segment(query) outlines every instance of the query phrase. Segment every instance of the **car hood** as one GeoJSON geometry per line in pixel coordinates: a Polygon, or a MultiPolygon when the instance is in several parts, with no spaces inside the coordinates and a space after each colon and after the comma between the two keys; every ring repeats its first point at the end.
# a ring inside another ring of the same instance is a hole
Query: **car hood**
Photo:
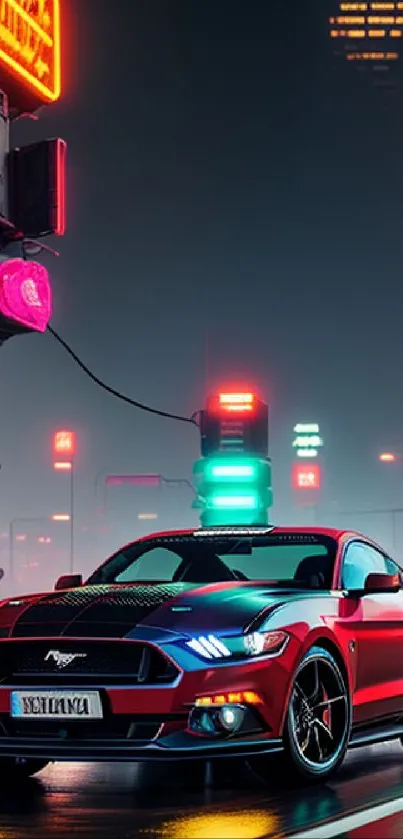
{"type": "Polygon", "coordinates": [[[201,585],[181,583],[168,583],[117,585],[95,585],[63,591],[13,598],[3,602],[0,607],[0,637],[104,637],[121,637],[137,635],[141,628],[156,628],[181,635],[209,629],[237,631],[250,625],[254,619],[267,614],[288,602],[315,596],[315,592],[281,588],[262,583],[227,582],[201,585]]]}

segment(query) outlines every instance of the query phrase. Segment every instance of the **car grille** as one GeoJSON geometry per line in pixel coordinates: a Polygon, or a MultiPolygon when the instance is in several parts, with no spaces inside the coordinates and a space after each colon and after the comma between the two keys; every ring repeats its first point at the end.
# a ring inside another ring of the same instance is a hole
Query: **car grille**
{"type": "Polygon", "coordinates": [[[54,640],[17,641],[1,642],[0,647],[0,680],[2,684],[22,685],[61,686],[65,685],[78,686],[88,685],[139,684],[145,685],[168,684],[174,682],[180,671],[157,649],[139,642],[123,641],[116,642],[94,641],[69,641],[58,638],[54,640]],[[56,653],[73,654],[77,656],[64,667],[59,667],[52,649],[56,653]]]}

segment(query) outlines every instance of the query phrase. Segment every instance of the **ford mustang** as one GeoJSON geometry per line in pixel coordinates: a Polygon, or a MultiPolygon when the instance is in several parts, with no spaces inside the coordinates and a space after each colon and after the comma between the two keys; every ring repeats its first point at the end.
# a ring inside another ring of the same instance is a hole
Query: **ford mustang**
{"type": "Polygon", "coordinates": [[[269,777],[274,757],[303,779],[325,779],[338,768],[348,748],[403,737],[403,579],[401,569],[377,544],[357,533],[322,528],[226,527],[155,534],[125,546],[101,565],[84,583],[79,574],[60,577],[54,592],[15,597],[0,603],[0,766],[5,771],[30,776],[52,761],[124,760],[128,761],[243,758],[262,776],[269,777]]]}

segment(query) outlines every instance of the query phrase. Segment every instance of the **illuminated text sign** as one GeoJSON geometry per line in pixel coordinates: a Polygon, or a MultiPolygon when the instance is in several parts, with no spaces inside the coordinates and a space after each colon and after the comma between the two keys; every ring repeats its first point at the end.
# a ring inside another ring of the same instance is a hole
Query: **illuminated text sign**
{"type": "Polygon", "coordinates": [[[56,431],[53,438],[53,450],[55,454],[62,454],[73,455],[75,451],[75,433],[72,431],[66,430],[56,431]]]}
{"type": "Polygon", "coordinates": [[[313,464],[308,466],[295,464],[292,473],[292,485],[293,489],[298,490],[304,489],[311,490],[319,490],[321,487],[321,471],[318,464],[313,464]]]}
{"type": "Polygon", "coordinates": [[[38,100],[44,102],[53,102],[59,98],[61,91],[60,46],[60,0],[0,0],[0,64],[16,82],[31,93],[38,100]]]}

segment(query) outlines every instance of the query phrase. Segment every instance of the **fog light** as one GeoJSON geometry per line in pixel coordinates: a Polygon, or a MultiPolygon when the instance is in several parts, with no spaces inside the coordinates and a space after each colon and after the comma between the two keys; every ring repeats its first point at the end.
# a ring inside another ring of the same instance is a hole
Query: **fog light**
{"type": "Polygon", "coordinates": [[[241,706],[232,706],[228,705],[223,707],[217,712],[216,717],[219,725],[228,732],[235,732],[241,727],[245,716],[245,709],[241,706]]]}
{"type": "Polygon", "coordinates": [[[219,737],[234,733],[242,727],[247,709],[243,706],[239,705],[227,705],[217,709],[212,707],[207,709],[195,707],[190,713],[188,725],[190,730],[198,734],[213,737],[219,737]]]}
{"type": "Polygon", "coordinates": [[[222,735],[222,727],[217,724],[215,711],[214,713],[212,709],[205,709],[193,708],[189,715],[188,726],[190,730],[198,734],[212,737],[216,737],[222,735]]]}

